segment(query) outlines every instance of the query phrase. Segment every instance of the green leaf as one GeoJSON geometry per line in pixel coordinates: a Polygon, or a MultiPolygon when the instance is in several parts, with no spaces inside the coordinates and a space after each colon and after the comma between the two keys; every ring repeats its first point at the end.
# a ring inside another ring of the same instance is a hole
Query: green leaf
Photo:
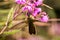
{"type": "Polygon", "coordinates": [[[20,31],[21,30],[13,30],[9,31],[5,31],[3,34],[7,35],[11,35],[16,33],[20,31]]]}

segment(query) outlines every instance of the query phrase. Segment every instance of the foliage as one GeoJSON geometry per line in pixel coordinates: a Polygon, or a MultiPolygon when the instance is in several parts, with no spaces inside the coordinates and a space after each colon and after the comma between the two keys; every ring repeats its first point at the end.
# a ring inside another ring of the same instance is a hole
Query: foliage
{"type": "MultiPolygon", "coordinates": [[[[10,10],[9,6],[8,9],[3,8],[5,9],[0,8],[0,29],[2,29],[5,24],[8,14],[10,10]]],[[[4,40],[6,36],[7,35],[11,35],[17,33],[15,32],[19,32],[19,30],[15,30],[17,29],[10,31],[8,31],[10,32],[6,31],[2,34],[4,34],[2,38],[0,40],[4,40]]],[[[47,10],[46,9],[46,8],[43,7],[43,11],[44,10],[47,11],[47,12],[50,17],[51,18],[55,18],[56,16],[54,10],[47,9],[47,10]]],[[[42,31],[43,31],[44,36],[45,35],[46,35],[44,31],[43,30],[41,31],[42,34],[42,31]]],[[[4,6],[8,4],[6,4],[2,6],[6,7],[4,6]]],[[[57,39],[59,40],[59,38],[57,39]]],[[[0,4],[0,6],[1,6],[1,5],[0,4]]],[[[40,33],[39,34],[41,35],[40,33]]]]}

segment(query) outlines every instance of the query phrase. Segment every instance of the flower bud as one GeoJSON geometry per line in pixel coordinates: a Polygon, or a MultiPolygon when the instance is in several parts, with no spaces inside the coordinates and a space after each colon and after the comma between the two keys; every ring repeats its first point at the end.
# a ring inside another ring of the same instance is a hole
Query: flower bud
{"type": "Polygon", "coordinates": [[[39,19],[41,22],[48,22],[48,16],[47,15],[42,17],[39,19]]]}
{"type": "Polygon", "coordinates": [[[16,0],[14,1],[18,4],[25,4],[26,2],[26,0],[16,0]]]}

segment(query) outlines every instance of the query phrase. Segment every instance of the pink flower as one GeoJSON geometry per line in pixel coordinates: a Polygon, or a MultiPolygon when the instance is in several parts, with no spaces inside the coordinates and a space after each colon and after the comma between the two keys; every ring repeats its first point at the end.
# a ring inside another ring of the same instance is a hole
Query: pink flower
{"type": "Polygon", "coordinates": [[[39,19],[41,22],[48,22],[48,16],[46,15],[42,17],[39,19]]]}
{"type": "Polygon", "coordinates": [[[35,7],[35,4],[30,2],[27,4],[32,7],[35,7]]]}
{"type": "Polygon", "coordinates": [[[32,11],[32,7],[30,6],[24,6],[22,9],[23,13],[24,11],[28,11],[31,12],[32,11]]]}
{"type": "Polygon", "coordinates": [[[36,0],[35,3],[36,6],[43,4],[43,0],[36,0]]]}
{"type": "Polygon", "coordinates": [[[31,14],[34,16],[35,16],[42,11],[41,8],[35,8],[33,13],[31,14]]]}
{"type": "Polygon", "coordinates": [[[26,0],[16,0],[14,1],[18,4],[25,4],[26,2],[26,0]]]}
{"type": "Polygon", "coordinates": [[[46,12],[42,12],[41,17],[47,15],[46,12]]]}

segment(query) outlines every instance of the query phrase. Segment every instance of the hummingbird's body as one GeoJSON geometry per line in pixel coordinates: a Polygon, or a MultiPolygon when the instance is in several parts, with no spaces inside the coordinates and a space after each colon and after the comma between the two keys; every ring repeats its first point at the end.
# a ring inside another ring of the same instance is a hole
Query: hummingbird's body
{"type": "Polygon", "coordinates": [[[35,28],[33,22],[34,21],[30,18],[28,18],[28,19],[29,31],[30,34],[36,34],[35,28]]]}

